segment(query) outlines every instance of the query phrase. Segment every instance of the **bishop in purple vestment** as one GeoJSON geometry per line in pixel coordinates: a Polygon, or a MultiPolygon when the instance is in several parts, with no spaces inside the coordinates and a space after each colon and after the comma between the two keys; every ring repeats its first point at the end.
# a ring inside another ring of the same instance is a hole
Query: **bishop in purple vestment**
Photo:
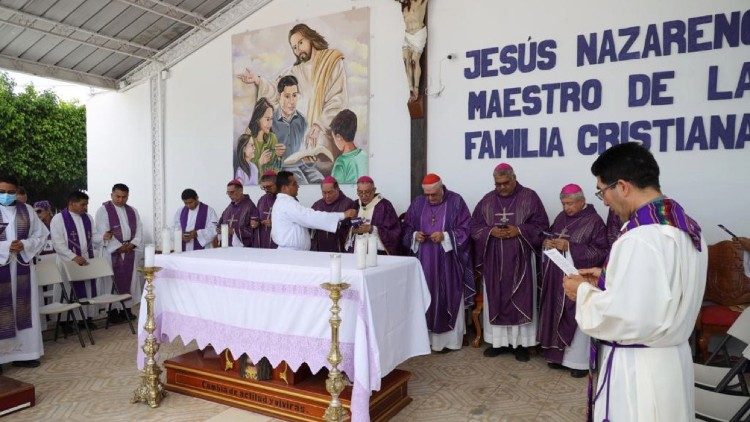
{"type": "Polygon", "coordinates": [[[496,167],[493,173],[496,188],[484,196],[474,209],[471,222],[471,235],[474,242],[475,265],[481,269],[485,288],[484,325],[484,340],[490,344],[484,355],[490,357],[509,351],[508,346],[515,347],[516,360],[525,361],[529,359],[527,347],[536,345],[534,297],[536,277],[531,261],[541,246],[543,230],[549,226],[549,221],[541,200],[534,191],[519,184],[512,167],[505,162],[496,167]]]}
{"type": "Polygon", "coordinates": [[[464,320],[464,307],[472,305],[475,292],[470,253],[470,212],[462,197],[457,193],[447,190],[438,175],[428,173],[423,180],[422,185],[424,195],[415,198],[406,213],[403,228],[403,243],[419,260],[423,269],[431,296],[431,300],[426,315],[432,350],[439,351],[446,349],[460,350],[465,327],[464,320]]]}
{"type": "MultiPolygon", "coordinates": [[[[327,176],[323,181],[321,185],[322,198],[317,201],[312,205],[312,209],[317,211],[334,212],[343,212],[349,209],[356,209],[355,202],[344,194],[340,189],[337,180],[332,176],[327,176]]],[[[311,251],[331,252],[343,252],[347,236],[351,226],[349,218],[339,222],[339,226],[336,232],[332,233],[321,230],[312,230],[311,251]]]]}
{"type": "Polygon", "coordinates": [[[271,239],[271,214],[273,206],[276,200],[277,192],[277,188],[275,183],[276,173],[272,170],[268,170],[262,176],[260,180],[260,187],[266,193],[259,198],[257,206],[260,220],[256,232],[257,232],[256,247],[274,249],[278,247],[271,239]]]}
{"type": "Polygon", "coordinates": [[[258,210],[253,202],[248,195],[244,194],[241,182],[237,180],[233,180],[228,183],[226,192],[230,199],[230,203],[223,212],[218,224],[228,224],[229,228],[229,247],[252,247],[257,241],[256,230],[253,226],[257,227],[259,223],[259,215],[258,210]]]}
{"type": "Polygon", "coordinates": [[[391,255],[395,254],[400,241],[401,225],[392,203],[377,193],[373,179],[368,176],[362,176],[357,181],[357,193],[359,200],[355,202],[358,212],[358,217],[363,224],[351,229],[347,244],[347,251],[353,251],[353,238],[355,234],[374,233],[379,237],[379,253],[385,253],[391,255]]]}
{"type": "MultiPolygon", "coordinates": [[[[571,369],[571,376],[580,377],[587,375],[589,356],[589,337],[579,331],[575,318],[576,303],[565,297],[562,281],[564,274],[550,259],[543,255],[541,261],[541,283],[540,310],[538,329],[538,339],[548,364],[554,368],[566,367],[571,369]]],[[[546,238],[543,242],[543,249],[556,248],[577,268],[601,267],[609,251],[605,224],[592,205],[587,204],[582,190],[578,185],[570,184],[563,187],[560,197],[563,208],[545,234],[546,238]]]]}

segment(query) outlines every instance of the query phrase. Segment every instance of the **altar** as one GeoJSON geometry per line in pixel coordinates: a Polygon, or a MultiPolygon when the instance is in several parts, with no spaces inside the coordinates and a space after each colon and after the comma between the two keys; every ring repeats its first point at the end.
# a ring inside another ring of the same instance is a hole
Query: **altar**
{"type": "MultiPolygon", "coordinates": [[[[294,372],[306,363],[313,374],[326,367],[331,335],[329,321],[331,303],[326,291],[318,286],[330,279],[329,254],[325,253],[247,248],[225,248],[156,256],[156,266],[164,268],[156,274],[154,283],[156,298],[154,313],[157,324],[156,337],[164,343],[180,337],[183,343],[195,340],[201,350],[210,345],[218,353],[227,348],[235,358],[245,353],[252,359],[267,358],[274,368],[284,361],[294,372]]],[[[342,281],[350,284],[339,303],[342,321],[339,333],[343,361],[339,366],[352,382],[350,403],[353,420],[369,420],[371,392],[381,390],[381,381],[401,363],[411,357],[430,353],[425,313],[430,302],[430,296],[419,261],[410,257],[378,256],[378,266],[358,270],[353,254],[342,254],[342,281]]],[[[139,345],[146,336],[142,326],[146,310],[144,305],[140,313],[139,345]]],[[[140,369],[143,365],[143,354],[139,348],[137,362],[140,369]]]]}

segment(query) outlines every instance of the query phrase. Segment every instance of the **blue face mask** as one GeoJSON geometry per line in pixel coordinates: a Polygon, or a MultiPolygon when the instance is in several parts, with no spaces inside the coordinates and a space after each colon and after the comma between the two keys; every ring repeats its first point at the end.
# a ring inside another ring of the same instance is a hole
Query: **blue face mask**
{"type": "Polygon", "coordinates": [[[0,196],[0,205],[8,206],[12,204],[16,201],[16,194],[1,193],[0,196]]]}

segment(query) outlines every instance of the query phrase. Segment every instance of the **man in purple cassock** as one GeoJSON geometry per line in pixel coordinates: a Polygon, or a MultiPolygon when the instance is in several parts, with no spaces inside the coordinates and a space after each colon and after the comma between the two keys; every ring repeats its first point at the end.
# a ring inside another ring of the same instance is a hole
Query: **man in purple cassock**
{"type": "Polygon", "coordinates": [[[253,202],[248,195],[244,194],[242,183],[236,179],[228,182],[226,192],[231,202],[223,212],[218,225],[227,224],[229,229],[229,238],[228,243],[230,247],[253,247],[257,242],[256,229],[260,223],[258,210],[253,202]]]}
{"type": "Polygon", "coordinates": [[[611,247],[620,235],[623,224],[620,219],[614,211],[610,207],[606,223],[606,230],[608,243],[611,249],[611,247]]]}
{"type": "MultiPolygon", "coordinates": [[[[343,212],[349,209],[356,209],[355,202],[344,194],[340,189],[337,180],[332,176],[326,176],[321,185],[322,198],[317,201],[312,205],[312,209],[317,211],[336,212],[343,212]]],[[[330,252],[345,252],[344,247],[348,233],[351,227],[349,218],[339,222],[339,226],[336,232],[332,233],[316,229],[312,231],[311,248],[312,251],[330,252]]]]}
{"type": "Polygon", "coordinates": [[[352,252],[354,248],[354,236],[358,234],[372,233],[378,238],[378,253],[394,255],[400,242],[401,226],[396,212],[391,202],[377,192],[373,179],[368,176],[361,176],[357,181],[357,193],[359,200],[355,202],[358,212],[357,216],[360,224],[352,228],[347,239],[346,246],[347,251],[352,252]]]}
{"type": "MultiPolygon", "coordinates": [[[[555,369],[569,368],[572,377],[580,378],[588,375],[590,338],[579,330],[575,318],[576,303],[565,297],[562,280],[565,275],[548,257],[543,255],[541,261],[541,288],[538,339],[549,366],[555,369]]],[[[560,196],[563,210],[555,219],[552,225],[545,233],[546,238],[542,245],[543,249],[555,248],[576,268],[601,267],[609,251],[605,224],[592,205],[587,204],[582,189],[578,185],[570,184],[563,187],[560,196]]]]}
{"type": "MultiPolygon", "coordinates": [[[[95,252],[101,248],[104,234],[98,230],[93,218],[87,213],[89,197],[84,192],[74,191],[68,196],[66,208],[52,218],[50,225],[52,244],[57,255],[60,272],[65,276],[62,266],[63,262],[73,261],[80,265],[87,265],[88,260],[96,257],[95,252]]],[[[73,296],[68,294],[68,288],[73,292],[78,299],[92,298],[103,293],[101,280],[93,279],[89,280],[72,282],[66,289],[66,295],[73,296]]],[[[91,321],[94,317],[99,317],[100,305],[83,305],[80,312],[89,320],[89,328],[96,328],[91,321]]],[[[56,292],[55,296],[59,298],[63,296],[56,292]]],[[[62,317],[67,320],[67,314],[62,317]]],[[[81,322],[82,326],[86,325],[81,322]]]]}
{"type": "Polygon", "coordinates": [[[474,242],[475,265],[481,269],[484,283],[485,303],[483,314],[484,338],[491,345],[484,352],[485,357],[493,357],[508,351],[513,347],[516,360],[529,361],[528,347],[536,345],[536,321],[535,296],[536,274],[533,261],[541,246],[543,230],[549,226],[549,221],[541,200],[534,191],[519,184],[513,169],[509,164],[501,163],[494,170],[495,189],[484,196],[474,209],[471,222],[471,235],[474,242]]]}
{"type": "Polygon", "coordinates": [[[39,359],[43,352],[43,348],[39,314],[39,301],[35,270],[31,260],[43,248],[49,232],[36,215],[32,207],[17,200],[18,182],[14,176],[0,175],[0,365],[12,361],[14,366],[31,367],[39,366],[39,359]]]}
{"type": "Polygon", "coordinates": [[[176,212],[173,222],[173,227],[181,229],[182,235],[181,250],[186,251],[201,250],[212,247],[212,243],[216,238],[217,233],[216,228],[218,218],[214,209],[206,204],[200,201],[197,192],[193,189],[188,188],[183,191],[181,196],[184,206],[176,212]]]}
{"type": "Polygon", "coordinates": [[[114,285],[118,294],[132,294],[132,299],[125,302],[127,309],[119,311],[111,310],[109,316],[112,322],[122,321],[126,318],[135,319],[134,315],[129,311],[132,305],[140,302],[143,283],[141,275],[136,269],[141,263],[144,254],[143,227],[138,211],[133,207],[127,204],[129,197],[129,188],[124,184],[118,183],[113,186],[110,201],[104,202],[95,215],[95,222],[98,232],[102,233],[104,248],[107,253],[103,254],[106,259],[110,260],[114,274],[112,278],[103,278],[102,293],[111,293],[114,285]]]}
{"type": "Polygon", "coordinates": [[[419,260],[423,269],[430,293],[431,299],[426,315],[432,351],[443,352],[461,349],[465,328],[464,315],[465,306],[472,306],[475,292],[470,252],[470,224],[471,216],[467,206],[460,195],[445,188],[439,176],[431,173],[423,177],[422,186],[424,195],[416,197],[405,214],[403,231],[403,243],[419,260]]]}
{"type": "MultiPolygon", "coordinates": [[[[260,221],[257,225],[257,237],[255,247],[273,249],[278,248],[271,238],[271,214],[273,206],[276,200],[277,192],[277,188],[275,183],[276,173],[272,170],[268,170],[262,175],[259,183],[261,188],[266,193],[259,198],[257,205],[260,221]]],[[[255,223],[251,219],[251,228],[255,223]]]]}

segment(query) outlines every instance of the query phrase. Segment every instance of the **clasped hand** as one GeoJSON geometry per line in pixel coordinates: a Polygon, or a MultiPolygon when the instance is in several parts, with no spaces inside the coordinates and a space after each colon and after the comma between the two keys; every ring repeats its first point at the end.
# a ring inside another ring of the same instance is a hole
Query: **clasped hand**
{"type": "Polygon", "coordinates": [[[505,227],[493,227],[490,233],[490,235],[496,238],[502,239],[506,239],[515,237],[520,235],[520,231],[517,226],[510,226],[505,227]]]}
{"type": "Polygon", "coordinates": [[[437,243],[441,243],[444,239],[444,233],[439,231],[435,232],[428,236],[424,232],[418,231],[415,234],[415,239],[418,243],[422,243],[429,238],[432,242],[437,243]]]}

